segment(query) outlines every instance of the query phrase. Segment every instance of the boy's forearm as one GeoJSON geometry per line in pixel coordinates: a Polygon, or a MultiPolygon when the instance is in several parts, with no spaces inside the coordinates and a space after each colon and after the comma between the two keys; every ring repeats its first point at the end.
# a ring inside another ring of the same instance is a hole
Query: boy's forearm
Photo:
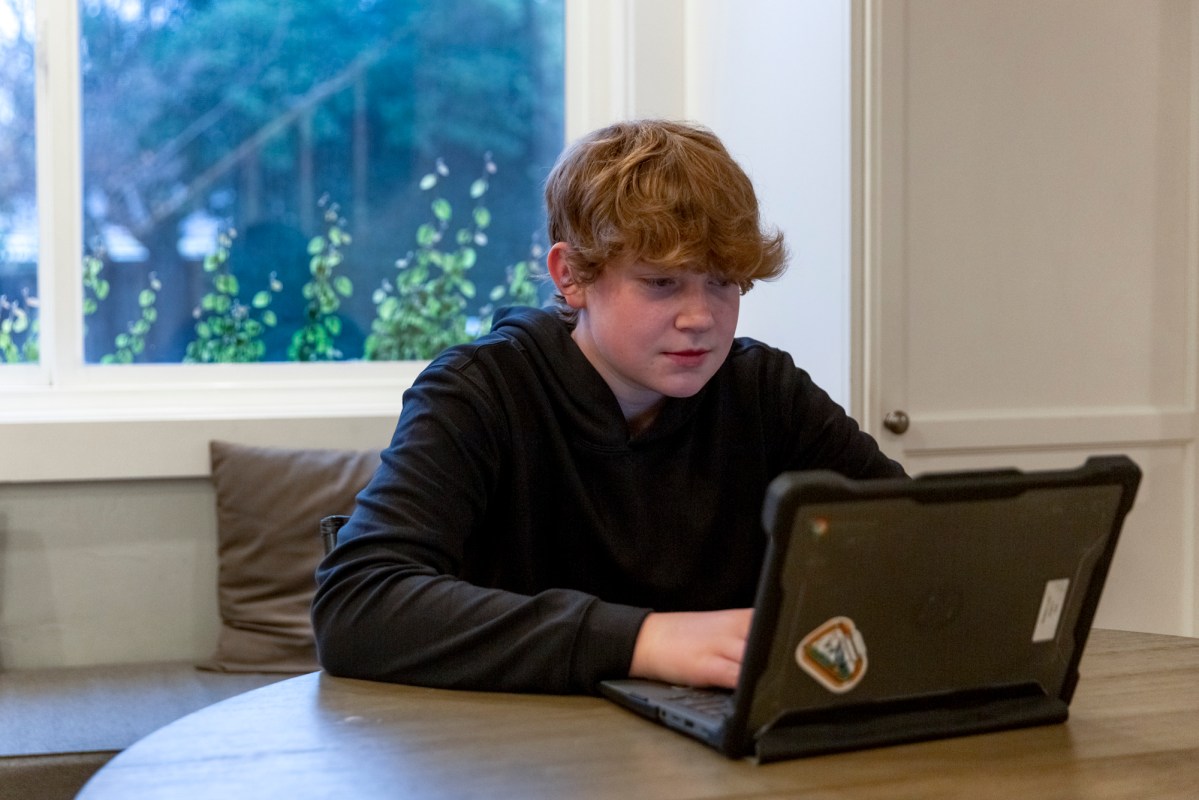
{"type": "Polygon", "coordinates": [[[590,693],[600,679],[626,676],[636,635],[646,610],[604,603],[591,596],[570,590],[550,590],[531,597],[477,586],[446,576],[412,574],[405,577],[347,573],[324,575],[312,612],[321,663],[330,673],[342,676],[449,688],[550,693],[590,693]]]}

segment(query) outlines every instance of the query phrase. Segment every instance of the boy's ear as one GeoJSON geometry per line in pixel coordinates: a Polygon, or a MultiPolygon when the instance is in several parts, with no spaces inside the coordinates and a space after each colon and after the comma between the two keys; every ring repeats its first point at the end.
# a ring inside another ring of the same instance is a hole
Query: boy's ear
{"type": "Polygon", "coordinates": [[[550,249],[547,255],[547,268],[551,278],[559,292],[571,308],[577,309],[584,306],[584,288],[575,279],[569,261],[570,245],[564,242],[557,242],[550,249]]]}

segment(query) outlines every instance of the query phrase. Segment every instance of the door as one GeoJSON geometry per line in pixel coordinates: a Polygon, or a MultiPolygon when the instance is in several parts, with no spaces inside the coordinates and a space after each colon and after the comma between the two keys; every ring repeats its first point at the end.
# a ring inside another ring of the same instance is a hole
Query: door
{"type": "Polygon", "coordinates": [[[1121,452],[1130,454],[1146,472],[1138,500],[1125,530],[1096,622],[1103,626],[1169,633],[1196,634],[1195,428],[1199,112],[1199,9],[1193,0],[1058,0],[886,1],[861,6],[862,102],[860,387],[855,408],[864,425],[912,473],[979,467],[1049,468],[1078,465],[1090,454],[1121,452]]]}

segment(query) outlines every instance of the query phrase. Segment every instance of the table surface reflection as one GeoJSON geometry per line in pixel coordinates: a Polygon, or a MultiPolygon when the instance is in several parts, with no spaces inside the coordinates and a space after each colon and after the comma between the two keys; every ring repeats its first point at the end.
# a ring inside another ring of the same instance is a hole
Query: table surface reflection
{"type": "Polygon", "coordinates": [[[277,683],[216,704],[162,728],[123,752],[97,773],[78,796],[84,800],[139,798],[390,798],[775,798],[802,795],[809,798],[958,797],[1199,798],[1199,639],[1099,630],[1093,632],[1081,665],[1081,680],[1066,724],[859,751],[765,765],[731,759],[597,698],[458,692],[340,679],[318,672],[277,683]]]}

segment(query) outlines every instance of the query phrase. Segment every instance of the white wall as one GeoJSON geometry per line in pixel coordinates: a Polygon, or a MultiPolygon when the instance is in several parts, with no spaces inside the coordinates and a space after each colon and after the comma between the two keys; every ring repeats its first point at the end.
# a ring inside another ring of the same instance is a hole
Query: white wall
{"type": "MultiPolygon", "coordinates": [[[[571,10],[596,14],[615,43],[631,31],[639,37],[635,48],[594,46],[585,63],[594,80],[567,111],[574,136],[615,116],[658,113],[695,119],[716,129],[757,182],[766,219],[781,226],[793,249],[793,268],[779,284],[761,286],[746,296],[741,331],[789,349],[842,404],[849,400],[849,19],[850,0],[571,0],[571,10]],[[638,70],[661,79],[644,91],[627,91],[639,81],[638,70]]],[[[110,661],[206,657],[216,640],[216,540],[211,488],[203,475],[204,443],[211,434],[262,444],[365,447],[384,444],[391,425],[376,410],[341,419],[203,421],[190,418],[175,427],[132,420],[103,441],[118,439],[124,447],[96,448],[102,455],[86,460],[88,445],[75,426],[47,422],[44,435],[28,426],[0,426],[0,455],[38,473],[0,486],[0,668],[49,666],[110,661]],[[62,464],[89,480],[64,482],[53,473],[63,459],[19,462],[11,454],[48,453],[31,443],[53,440],[85,442],[69,451],[86,465],[62,464]],[[93,460],[131,468],[130,479],[99,480],[93,460]],[[169,480],[144,479],[162,473],[155,449],[171,451],[169,480]]],[[[1193,454],[1166,465],[1171,486],[1194,486],[1193,454]]],[[[1193,377],[1188,380],[1187,420],[1161,433],[1189,443],[1194,438],[1193,377]]],[[[1161,584],[1165,573],[1156,563],[1128,572],[1138,578],[1127,589],[1161,584]]],[[[1196,510],[1192,502],[1161,530],[1193,529],[1196,510]]],[[[1170,556],[1196,565],[1199,549],[1189,540],[1170,556]]],[[[1140,501],[1152,506],[1164,481],[1147,481],[1140,501]]],[[[1187,351],[1194,360],[1193,322],[1187,351]]]]}
{"type": "MultiPolygon", "coordinates": [[[[230,420],[206,417],[143,421],[110,394],[112,420],[74,427],[61,421],[0,427],[0,451],[45,455],[25,461],[16,483],[0,484],[0,668],[37,667],[134,660],[200,659],[210,654],[217,633],[215,517],[211,487],[204,475],[207,438],[228,438],[255,444],[364,447],[385,445],[393,423],[374,406],[341,419],[250,418],[230,420]]],[[[848,401],[849,0],[642,0],[570,0],[567,13],[591,15],[586,24],[573,28],[591,35],[574,59],[575,98],[567,109],[572,136],[619,116],[656,115],[691,118],[711,126],[757,182],[765,219],[783,229],[793,253],[792,268],[779,283],[760,285],[744,299],[741,331],[786,349],[842,404],[848,401]]]]}
{"type": "Polygon", "coordinates": [[[779,282],[758,285],[744,300],[739,331],[789,351],[837,401],[848,407],[850,363],[851,71],[851,0],[568,0],[567,13],[584,23],[567,29],[590,34],[569,43],[567,133],[570,139],[618,119],[657,117],[689,119],[712,127],[752,178],[759,193],[763,220],[782,229],[792,255],[791,268],[779,282]]]}
{"type": "MultiPolygon", "coordinates": [[[[84,437],[65,423],[0,427],[0,453],[27,473],[11,484],[0,483],[0,668],[51,666],[109,661],[204,658],[216,638],[216,540],[211,488],[203,474],[206,439],[213,435],[259,444],[365,447],[385,444],[392,420],[374,408],[342,419],[188,419],[177,423],[130,420],[92,425],[109,433],[84,437]],[[50,452],[31,443],[52,439],[80,443],[69,450],[87,468],[55,458],[11,459],[12,452],[39,455],[50,452]],[[61,465],[83,480],[67,481],[53,472],[61,465]],[[157,450],[169,451],[170,470],[163,472],[157,450]],[[93,447],[101,440],[118,446],[93,447]]],[[[574,136],[615,116],[662,115],[691,118],[710,126],[723,138],[757,183],[765,219],[782,227],[794,254],[791,270],[779,283],[759,286],[744,299],[741,331],[787,349],[844,405],[849,400],[850,124],[850,0],[571,0],[599,16],[615,42],[633,33],[633,46],[595,47],[588,69],[595,77],[584,107],[568,109],[574,136]]],[[[1184,447],[1156,465],[1138,503],[1165,507],[1159,496],[1169,489],[1174,516],[1145,530],[1194,531],[1193,467],[1194,321],[1188,323],[1185,420],[1162,428],[1158,435],[1184,447]]],[[[1173,580],[1159,557],[1186,565],[1191,598],[1199,550],[1192,537],[1170,549],[1148,546],[1125,553],[1154,558],[1125,571],[1127,593],[1173,580]]],[[[1195,309],[1193,268],[1187,309],[1195,309]]]]}
{"type": "MultiPolygon", "coordinates": [[[[218,635],[216,514],[214,490],[207,476],[208,450],[202,431],[245,444],[307,447],[383,448],[394,429],[394,416],[352,420],[330,420],[323,430],[313,420],[299,419],[291,427],[282,421],[198,422],[183,436],[172,434],[170,426],[116,425],[110,458],[137,462],[144,452],[167,446],[180,451],[175,458],[192,473],[169,478],[143,479],[0,482],[0,669],[9,669],[170,660],[201,660],[211,656],[218,635]]],[[[0,454],[24,452],[5,447],[16,440],[0,425],[0,454]]]]}
{"type": "Polygon", "coordinates": [[[850,289],[850,3],[846,0],[702,0],[688,4],[686,115],[716,130],[753,179],[761,200],[763,218],[783,230],[792,256],[790,270],[776,283],[760,284],[744,298],[739,334],[756,337],[790,352],[837,401],[849,407],[850,289]]]}
{"type": "Polygon", "coordinates": [[[218,626],[215,512],[212,487],[207,480],[135,481],[0,485],[0,669],[205,658],[215,646],[218,626]]]}
{"type": "Polygon", "coordinates": [[[1073,467],[1092,454],[1127,453],[1143,468],[1143,480],[1118,544],[1096,625],[1186,636],[1199,633],[1198,414],[1199,350],[1199,0],[1056,0],[889,0],[871,4],[865,16],[867,109],[870,173],[862,229],[869,233],[863,295],[872,306],[863,314],[875,331],[866,347],[868,421],[878,423],[889,410],[903,409],[912,422],[904,435],[879,431],[881,445],[913,472],[1005,467],[1032,469],[1073,467]]]}

